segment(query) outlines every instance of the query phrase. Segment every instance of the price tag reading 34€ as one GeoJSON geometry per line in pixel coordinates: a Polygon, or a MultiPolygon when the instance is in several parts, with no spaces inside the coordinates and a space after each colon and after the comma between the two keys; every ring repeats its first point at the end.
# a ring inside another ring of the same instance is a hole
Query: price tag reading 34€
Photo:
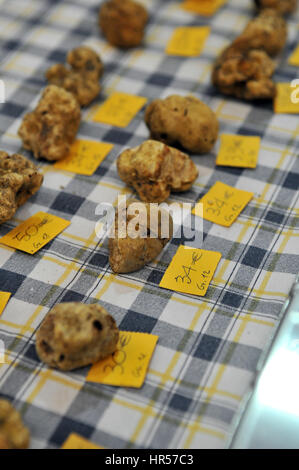
{"type": "Polygon", "coordinates": [[[75,173],[89,176],[93,174],[109,152],[113,149],[113,144],[84,140],[76,140],[71,147],[69,154],[66,158],[55,163],[54,167],[58,169],[69,171],[75,173]]]}
{"type": "Polygon", "coordinates": [[[274,100],[274,109],[275,113],[288,114],[299,114],[299,85],[292,87],[290,83],[277,83],[276,86],[277,91],[274,100]]]}
{"type": "Polygon", "coordinates": [[[122,386],[140,388],[144,382],[147,370],[155,347],[158,340],[158,336],[145,333],[121,331],[119,340],[116,352],[112,355],[105,359],[100,361],[92,366],[85,380],[93,382],[116,386],[122,386]]]}
{"type": "Polygon", "coordinates": [[[0,239],[0,243],[5,245],[25,252],[31,254],[35,253],[53,239],[67,227],[70,225],[70,222],[56,216],[42,212],[39,212],[8,233],[0,239]]]}
{"type": "Polygon", "coordinates": [[[206,26],[201,27],[180,27],[176,28],[170,40],[167,45],[166,50],[167,55],[187,56],[188,57],[199,56],[204,46],[206,40],[210,33],[210,28],[206,26]]]}
{"type": "Polygon", "coordinates": [[[221,143],[219,152],[217,156],[216,163],[217,165],[226,166],[250,168],[255,168],[257,164],[258,157],[260,146],[260,137],[254,136],[247,136],[235,135],[221,134],[221,143]]]}
{"type": "Polygon", "coordinates": [[[120,92],[114,92],[99,108],[95,115],[93,117],[93,121],[99,122],[112,125],[119,127],[124,127],[128,126],[131,121],[138,112],[140,111],[147,101],[147,98],[143,97],[120,92]]]}
{"type": "MultiPolygon", "coordinates": [[[[202,204],[203,218],[220,225],[228,227],[232,225],[232,224],[253,197],[254,193],[249,192],[237,189],[221,182],[216,182],[212,188],[208,192],[198,203],[202,204]]],[[[201,215],[200,207],[198,210],[196,205],[192,212],[193,214],[202,216],[201,215]]]]}
{"type": "Polygon", "coordinates": [[[181,245],[178,249],[175,255],[167,269],[160,283],[160,287],[166,288],[175,291],[201,296],[205,295],[221,257],[221,253],[188,247],[181,245]]]}

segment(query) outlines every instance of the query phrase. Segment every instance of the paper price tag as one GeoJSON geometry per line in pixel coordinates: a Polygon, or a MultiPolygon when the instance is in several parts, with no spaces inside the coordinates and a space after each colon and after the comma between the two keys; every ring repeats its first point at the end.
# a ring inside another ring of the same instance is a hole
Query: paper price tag
{"type": "Polygon", "coordinates": [[[0,315],[2,314],[11,296],[11,293],[7,292],[4,292],[0,291],[0,315]]]}
{"type": "Polygon", "coordinates": [[[292,87],[290,83],[277,83],[276,87],[277,91],[274,100],[274,109],[275,113],[295,114],[299,114],[299,85],[292,87]]]}
{"type": "Polygon", "coordinates": [[[40,212],[24,222],[0,239],[0,243],[5,245],[25,252],[30,254],[34,254],[53,239],[67,227],[71,224],[68,221],[48,213],[40,212]]]}
{"type": "Polygon", "coordinates": [[[117,386],[122,386],[140,388],[143,384],[152,355],[158,340],[158,336],[144,333],[130,332],[121,331],[119,341],[116,352],[107,358],[93,365],[89,371],[86,380],[88,381],[117,386]]]}
{"type": "Polygon", "coordinates": [[[104,449],[104,448],[93,443],[79,435],[75,433],[71,433],[67,439],[62,446],[61,449],[67,450],[67,449],[71,450],[72,449],[76,450],[83,449],[104,449]]]}
{"type": "Polygon", "coordinates": [[[219,152],[217,156],[216,163],[217,165],[226,166],[250,168],[255,168],[257,164],[258,156],[260,148],[260,137],[250,136],[245,136],[222,134],[220,140],[221,138],[221,143],[219,152]]]}
{"type": "Polygon", "coordinates": [[[222,5],[226,3],[227,0],[186,0],[182,3],[181,7],[185,10],[206,16],[210,16],[214,14],[222,5]]]}
{"type": "MultiPolygon", "coordinates": [[[[212,188],[208,192],[198,203],[202,204],[203,218],[220,225],[228,227],[232,225],[232,224],[253,197],[254,193],[249,192],[237,189],[221,182],[216,182],[212,188]]],[[[192,212],[193,214],[201,216],[201,210],[196,205],[192,212]]]]}
{"type": "Polygon", "coordinates": [[[93,174],[104,159],[113,147],[113,144],[84,140],[76,140],[71,147],[69,155],[65,158],[55,163],[54,168],[69,171],[75,173],[89,176],[93,174]]]}
{"type": "Polygon", "coordinates": [[[143,97],[120,92],[114,92],[98,109],[96,113],[93,117],[93,121],[99,122],[116,126],[121,127],[126,127],[147,102],[147,98],[143,97]]]}
{"type": "Polygon", "coordinates": [[[201,296],[205,296],[206,293],[215,271],[222,255],[218,252],[203,250],[181,245],[178,249],[175,255],[167,269],[160,283],[160,287],[166,288],[175,291],[201,296]]]}
{"type": "Polygon", "coordinates": [[[199,56],[204,46],[206,40],[210,33],[210,28],[205,26],[201,27],[180,27],[176,28],[170,40],[167,45],[165,52],[169,55],[186,56],[199,56]]]}
{"type": "Polygon", "coordinates": [[[289,58],[288,63],[291,65],[295,66],[299,66],[299,45],[298,45],[289,58]]]}

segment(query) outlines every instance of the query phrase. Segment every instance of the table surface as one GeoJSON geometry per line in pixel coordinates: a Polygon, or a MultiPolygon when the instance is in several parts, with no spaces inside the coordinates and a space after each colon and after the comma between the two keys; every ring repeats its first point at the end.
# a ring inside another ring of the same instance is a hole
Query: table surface
{"type": "MultiPolygon", "coordinates": [[[[22,221],[41,210],[71,220],[71,225],[34,256],[0,246],[0,290],[12,292],[12,297],[0,319],[0,338],[6,344],[7,362],[0,367],[0,396],[12,401],[31,430],[31,448],[59,448],[71,432],[75,432],[102,446],[109,448],[224,448],[231,423],[242,398],[250,386],[258,360],[277,324],[280,312],[298,269],[298,172],[299,123],[297,115],[273,115],[272,103],[252,104],[220,96],[210,84],[211,66],[220,50],[232,41],[254,13],[252,0],[231,0],[210,19],[182,11],[179,2],[163,0],[144,0],[151,14],[143,47],[127,51],[118,50],[108,45],[99,31],[97,20],[98,0],[29,0],[2,0],[0,22],[1,77],[6,84],[6,103],[0,105],[1,121],[1,149],[33,157],[22,148],[17,132],[24,114],[34,108],[45,85],[44,72],[52,64],[65,61],[67,51],[82,44],[89,45],[99,52],[105,65],[100,97],[84,111],[78,137],[113,143],[114,147],[92,177],[82,176],[55,169],[45,161],[39,164],[45,178],[41,191],[17,211],[15,218],[0,227],[1,237],[22,221]],[[159,287],[159,283],[178,246],[178,239],[173,239],[158,259],[139,271],[128,275],[114,275],[109,267],[107,241],[98,239],[94,231],[97,218],[94,211],[100,202],[115,202],[119,194],[131,194],[120,180],[115,167],[116,158],[124,148],[138,145],[149,137],[141,110],[126,129],[92,122],[93,111],[114,91],[124,91],[152,99],[173,94],[193,94],[204,101],[218,114],[222,133],[257,135],[262,138],[258,165],[255,170],[214,166],[218,143],[209,155],[192,157],[199,170],[198,179],[189,192],[171,195],[170,202],[196,202],[217,180],[254,193],[254,197],[230,229],[204,221],[204,249],[221,251],[222,258],[205,298],[173,292],[159,287]],[[142,389],[121,388],[85,382],[89,367],[66,373],[48,369],[39,360],[35,351],[35,332],[48,311],[57,303],[66,301],[99,302],[113,315],[120,329],[157,334],[159,339],[142,389]],[[211,34],[200,57],[186,58],[164,55],[165,44],[177,25],[211,25],[211,34]]],[[[298,77],[298,69],[287,64],[287,60],[298,41],[298,14],[289,18],[289,37],[275,74],[275,81],[286,82],[298,77]]]]}

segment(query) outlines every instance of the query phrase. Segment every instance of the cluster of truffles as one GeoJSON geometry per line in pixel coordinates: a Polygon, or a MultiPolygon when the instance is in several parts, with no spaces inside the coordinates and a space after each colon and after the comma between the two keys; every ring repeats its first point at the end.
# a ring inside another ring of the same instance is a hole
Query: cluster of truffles
{"type": "Polygon", "coordinates": [[[274,97],[276,92],[276,88],[272,78],[275,68],[275,64],[271,57],[277,55],[283,48],[287,39],[287,25],[279,10],[277,9],[262,8],[258,16],[249,22],[242,34],[234,40],[232,44],[224,50],[216,62],[213,70],[212,77],[213,84],[224,94],[229,95],[248,100],[263,99],[270,99],[274,97]]]}
{"type": "Polygon", "coordinates": [[[138,3],[132,0],[109,0],[102,5],[99,12],[99,24],[104,36],[111,45],[122,48],[129,48],[138,46],[142,42],[144,35],[144,29],[148,19],[148,14],[145,8],[138,3]]]}

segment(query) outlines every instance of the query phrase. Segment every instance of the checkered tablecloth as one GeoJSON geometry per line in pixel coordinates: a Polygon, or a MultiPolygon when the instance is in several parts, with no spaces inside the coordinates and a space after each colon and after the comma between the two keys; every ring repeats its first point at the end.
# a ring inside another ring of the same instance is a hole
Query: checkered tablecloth
{"type": "MultiPolygon", "coordinates": [[[[144,47],[124,52],[109,46],[99,31],[97,20],[99,0],[0,0],[0,77],[6,84],[6,103],[0,104],[1,126],[1,149],[31,155],[22,149],[17,131],[24,113],[34,108],[45,85],[44,72],[52,64],[65,61],[67,51],[82,44],[90,45],[99,52],[105,65],[101,94],[93,104],[85,110],[78,136],[115,144],[114,148],[90,178],[56,170],[45,162],[39,164],[46,180],[38,194],[19,210],[14,219],[0,226],[0,237],[39,210],[54,214],[71,221],[71,225],[48,245],[33,256],[0,245],[0,290],[12,292],[11,300],[0,318],[0,336],[6,347],[6,363],[0,366],[0,396],[9,399],[21,411],[25,423],[31,429],[31,448],[59,448],[72,431],[108,448],[224,448],[231,422],[250,384],[259,358],[278,322],[281,309],[298,269],[298,178],[299,119],[297,115],[273,115],[271,103],[251,104],[223,97],[215,92],[210,82],[211,67],[220,50],[240,32],[254,11],[251,0],[231,0],[210,19],[182,11],[177,1],[159,0],[142,0],[151,12],[144,47]],[[204,221],[204,249],[221,251],[222,259],[204,299],[159,288],[159,283],[180,242],[174,238],[157,260],[134,274],[113,275],[108,262],[107,240],[98,240],[95,233],[96,207],[100,202],[115,202],[118,195],[131,193],[117,176],[115,161],[121,150],[141,144],[148,136],[142,110],[125,129],[92,122],[93,111],[115,90],[141,95],[151,99],[168,95],[192,93],[213,108],[219,119],[222,133],[257,135],[262,138],[258,167],[254,170],[216,167],[215,160],[218,144],[209,155],[192,157],[199,170],[198,179],[189,192],[172,196],[170,201],[197,202],[217,180],[254,193],[256,195],[230,229],[204,221]],[[66,301],[99,302],[113,315],[122,330],[147,332],[159,335],[159,340],[142,389],[119,388],[86,382],[87,368],[68,373],[48,369],[39,361],[35,351],[35,332],[48,311],[57,303],[66,301]],[[199,59],[165,56],[164,47],[176,26],[211,24],[211,34],[199,59]]],[[[298,15],[289,18],[289,38],[275,74],[275,80],[285,82],[299,77],[299,70],[287,64],[287,59],[298,41],[298,15]]]]}

